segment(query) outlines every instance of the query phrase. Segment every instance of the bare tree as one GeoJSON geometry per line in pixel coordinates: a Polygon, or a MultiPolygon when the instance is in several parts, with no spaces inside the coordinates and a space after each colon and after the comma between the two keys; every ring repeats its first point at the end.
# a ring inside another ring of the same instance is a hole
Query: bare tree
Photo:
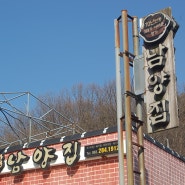
{"type": "MultiPolygon", "coordinates": [[[[63,126],[62,132],[59,132],[59,136],[71,134],[70,129],[74,131],[73,133],[82,131],[77,129],[82,128],[86,131],[98,130],[103,128],[112,126],[116,126],[116,90],[115,81],[111,81],[101,86],[94,84],[87,85],[79,84],[75,85],[69,90],[62,90],[59,95],[53,94],[46,94],[38,97],[49,106],[38,102],[31,112],[32,116],[38,117],[42,117],[44,120],[44,122],[40,121],[32,121],[32,125],[31,130],[32,134],[36,135],[42,133],[49,133],[53,137],[55,137],[55,131],[58,127],[63,126]],[[59,115],[65,115],[66,119],[64,119],[59,115]],[[53,108],[54,112],[51,108],[48,112],[48,106],[53,108]],[[79,127],[76,127],[77,123],[79,127]]],[[[157,140],[167,146],[176,151],[180,154],[185,155],[185,113],[185,85],[184,89],[179,92],[178,95],[179,117],[180,123],[179,127],[172,129],[164,131],[151,134],[150,135],[157,140]]],[[[12,130],[9,125],[4,125],[0,137],[8,141],[20,140],[28,135],[30,129],[28,126],[29,118],[18,116],[14,121],[13,125],[11,126],[15,128],[12,130]],[[16,130],[19,130],[19,133],[16,133],[16,130]]],[[[145,104],[143,104],[143,113],[144,129],[144,133],[147,133],[146,112],[145,104]]],[[[135,102],[133,99],[131,102],[132,112],[135,112],[135,102]]],[[[36,138],[38,139],[42,139],[43,135],[36,138]]]]}

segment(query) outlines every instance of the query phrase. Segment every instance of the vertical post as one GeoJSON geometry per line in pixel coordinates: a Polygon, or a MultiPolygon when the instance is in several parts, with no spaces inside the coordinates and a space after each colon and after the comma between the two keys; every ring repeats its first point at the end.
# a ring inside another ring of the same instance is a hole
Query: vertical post
{"type": "Polygon", "coordinates": [[[28,141],[30,144],[31,140],[32,128],[32,123],[29,111],[30,103],[30,95],[28,91],[28,99],[27,112],[27,116],[29,116],[29,136],[28,141]]]}
{"type": "Polygon", "coordinates": [[[120,39],[119,26],[119,22],[116,18],[114,21],[115,37],[115,50],[116,68],[116,87],[117,105],[117,121],[118,139],[118,149],[119,167],[119,183],[120,185],[124,185],[124,155],[123,138],[123,125],[121,120],[122,114],[122,101],[121,84],[121,77],[120,60],[120,55],[119,57],[120,51],[120,39]]]}
{"type": "MultiPolygon", "coordinates": [[[[125,93],[125,115],[126,133],[126,148],[127,164],[128,182],[129,185],[134,185],[133,165],[133,161],[132,144],[132,132],[131,113],[131,98],[125,93]]],[[[130,85],[130,76],[129,61],[129,57],[127,53],[128,50],[129,52],[128,39],[128,17],[127,10],[122,10],[122,14],[123,38],[123,50],[124,68],[124,86],[125,92],[130,91],[131,90],[130,85]]]]}
{"type": "MultiPolygon", "coordinates": [[[[139,43],[138,26],[138,19],[137,17],[133,17],[132,27],[133,37],[134,55],[139,55],[139,43]]],[[[145,175],[144,155],[144,148],[140,148],[138,152],[139,167],[140,171],[140,185],[144,185],[146,184],[145,175]]],[[[139,120],[142,120],[142,99],[140,94],[138,99],[136,99],[136,114],[139,120]]],[[[140,146],[144,146],[143,137],[143,127],[144,126],[140,125],[138,127],[137,137],[138,139],[138,143],[140,146]]]]}

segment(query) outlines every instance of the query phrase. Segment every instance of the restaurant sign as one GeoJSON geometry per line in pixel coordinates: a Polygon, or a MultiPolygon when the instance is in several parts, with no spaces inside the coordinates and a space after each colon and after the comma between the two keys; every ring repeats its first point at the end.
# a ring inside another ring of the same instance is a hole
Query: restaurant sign
{"type": "Polygon", "coordinates": [[[143,38],[146,43],[153,43],[157,41],[158,41],[165,36],[168,31],[168,27],[170,26],[170,20],[168,16],[161,12],[159,12],[157,13],[148,15],[146,18],[144,18],[140,33],[141,37],[143,38]]]}
{"type": "Polygon", "coordinates": [[[77,162],[86,160],[87,158],[91,157],[92,160],[97,158],[98,155],[99,157],[111,154],[116,154],[117,156],[118,150],[118,141],[113,141],[85,146],[81,146],[81,143],[78,141],[73,141],[71,142],[67,142],[62,144],[61,149],[56,151],[56,149],[50,146],[40,146],[33,149],[33,153],[31,155],[27,155],[26,151],[24,151],[24,149],[14,152],[12,152],[8,154],[1,153],[0,156],[0,174],[10,173],[14,175],[20,174],[21,173],[25,170],[36,169],[34,168],[46,169],[52,166],[63,164],[65,164],[70,167],[74,166],[77,162]]]}
{"type": "Polygon", "coordinates": [[[111,141],[113,142],[109,142],[97,144],[86,146],[85,147],[85,157],[89,157],[100,156],[109,154],[118,153],[118,141],[111,141]]]}
{"type": "Polygon", "coordinates": [[[46,169],[51,165],[54,164],[65,164],[68,166],[72,166],[76,164],[80,159],[81,149],[81,143],[77,141],[73,141],[75,142],[68,142],[63,144],[61,148],[63,150],[59,151],[56,151],[56,149],[52,147],[45,146],[41,146],[34,149],[33,154],[29,156],[22,150],[8,154],[8,156],[6,160],[5,159],[5,154],[0,154],[0,173],[7,173],[9,172],[15,175],[20,173],[24,170],[37,168],[46,169]]]}
{"type": "Polygon", "coordinates": [[[148,133],[152,133],[154,132],[172,128],[178,126],[179,122],[178,116],[177,95],[176,85],[175,66],[174,46],[173,42],[174,36],[178,28],[176,21],[172,17],[171,10],[172,9],[168,8],[156,13],[149,15],[142,19],[140,35],[144,40],[143,51],[144,60],[145,82],[145,100],[147,111],[147,123],[148,133]]]}

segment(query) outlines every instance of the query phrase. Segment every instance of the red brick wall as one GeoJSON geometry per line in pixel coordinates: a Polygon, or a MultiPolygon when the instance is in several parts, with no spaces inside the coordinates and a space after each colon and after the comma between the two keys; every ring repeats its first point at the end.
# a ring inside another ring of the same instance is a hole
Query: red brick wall
{"type": "MultiPolygon", "coordinates": [[[[107,185],[115,185],[119,184],[118,156],[109,156],[107,157],[100,157],[99,159],[93,160],[89,159],[84,161],[79,161],[74,167],[69,167],[64,164],[56,166],[51,166],[49,169],[45,170],[39,168],[31,170],[24,171],[19,175],[15,176],[9,173],[5,174],[0,174],[0,185],[22,184],[25,185],[37,185],[41,184],[48,185],[107,185]]],[[[181,160],[168,153],[154,144],[147,140],[145,140],[145,157],[146,179],[148,185],[184,185],[185,183],[184,170],[185,172],[185,163],[181,160]]],[[[117,133],[111,133],[109,134],[103,134],[103,135],[79,140],[82,146],[117,140],[117,133]]],[[[135,168],[137,168],[137,152],[135,147],[134,149],[134,158],[135,168]]],[[[24,152],[26,154],[31,155],[34,149],[25,149],[24,152]]],[[[61,150],[61,142],[60,144],[52,145],[52,147],[61,150]]],[[[139,184],[138,181],[138,175],[135,175],[135,185],[139,184]]],[[[125,163],[125,182],[126,180],[126,161],[125,163]]]]}
{"type": "Polygon", "coordinates": [[[182,161],[172,155],[161,149],[155,145],[147,141],[145,143],[145,149],[146,147],[145,154],[145,162],[146,172],[148,184],[153,185],[184,185],[185,183],[185,178],[184,174],[185,170],[185,162],[182,161]]]}

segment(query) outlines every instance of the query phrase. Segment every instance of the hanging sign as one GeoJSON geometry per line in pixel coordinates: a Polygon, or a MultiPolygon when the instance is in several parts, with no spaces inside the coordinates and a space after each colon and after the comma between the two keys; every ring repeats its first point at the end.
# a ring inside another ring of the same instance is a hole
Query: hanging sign
{"type": "Polygon", "coordinates": [[[148,15],[146,18],[144,18],[140,33],[141,37],[143,38],[145,42],[149,43],[153,43],[159,40],[164,37],[166,33],[167,35],[168,29],[168,28],[170,25],[170,20],[168,16],[163,13],[159,12],[157,13],[148,15]]]}
{"type": "Polygon", "coordinates": [[[140,36],[144,39],[143,52],[144,57],[145,84],[146,89],[145,94],[145,100],[147,111],[147,123],[148,133],[152,133],[158,131],[172,128],[178,126],[179,122],[178,116],[177,95],[176,85],[175,66],[174,48],[173,43],[174,36],[178,28],[177,24],[172,17],[170,7],[159,12],[149,15],[142,19],[142,23],[141,27],[140,36]]]}

